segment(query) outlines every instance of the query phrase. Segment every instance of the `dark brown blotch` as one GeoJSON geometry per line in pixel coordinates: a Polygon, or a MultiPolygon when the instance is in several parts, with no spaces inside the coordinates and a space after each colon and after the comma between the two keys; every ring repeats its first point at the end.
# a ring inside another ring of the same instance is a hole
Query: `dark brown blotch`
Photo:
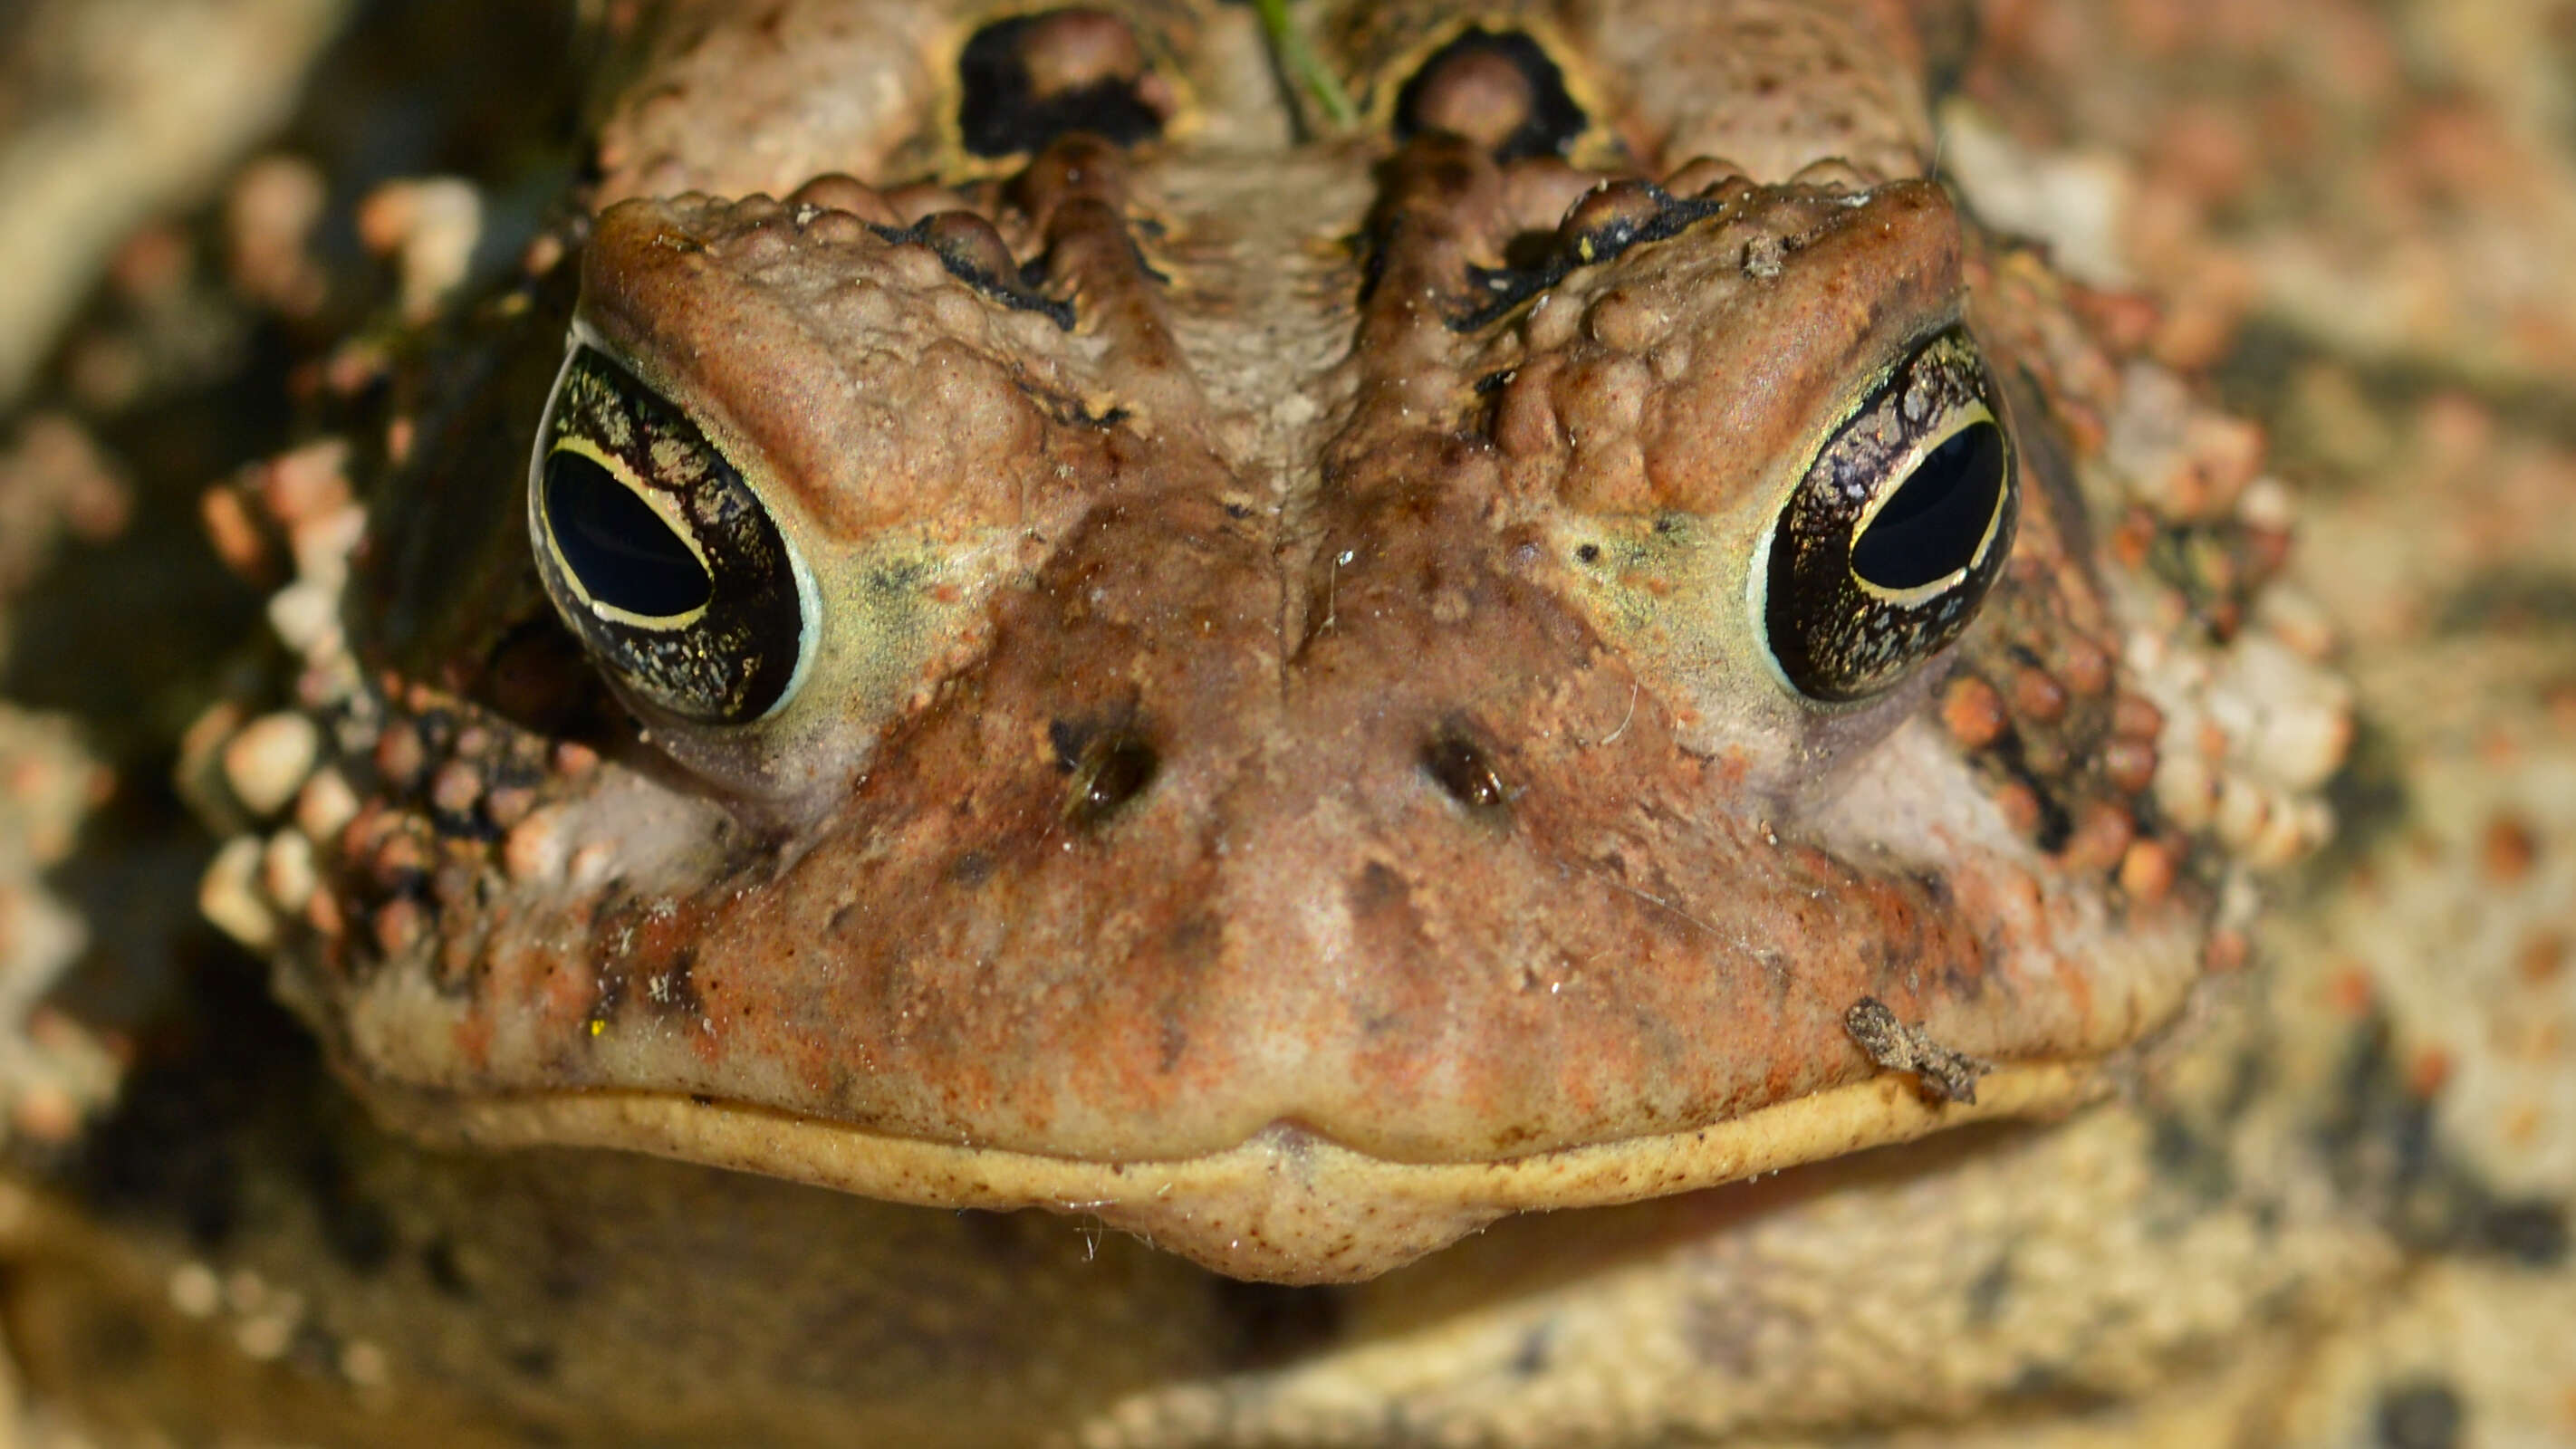
{"type": "Polygon", "coordinates": [[[1399,141],[1434,131],[1456,135],[1472,142],[1501,162],[1568,152],[1589,126],[1589,117],[1571,95],[1562,71],[1535,39],[1520,31],[1493,32],[1471,28],[1430,56],[1399,91],[1395,106],[1395,133],[1399,141]]]}
{"type": "Polygon", "coordinates": [[[962,853],[951,862],[947,875],[949,882],[970,890],[980,886],[992,877],[997,866],[992,854],[982,850],[969,850],[962,853]]]}
{"type": "Polygon", "coordinates": [[[1406,900],[1409,892],[1404,880],[1393,868],[1381,861],[1370,861],[1350,883],[1348,894],[1350,909],[1354,918],[1364,920],[1406,900]]]}
{"type": "Polygon", "coordinates": [[[1143,44],[1124,19],[1098,10],[1069,8],[999,20],[973,35],[960,55],[960,134],[968,152],[994,158],[1039,150],[1056,136],[1077,131],[1092,133],[1120,146],[1133,145],[1157,137],[1174,104],[1171,89],[1151,68],[1143,44]]]}
{"type": "Polygon", "coordinates": [[[2461,1441],[2467,1412],[2457,1391],[2449,1384],[2433,1377],[2394,1383],[2381,1393],[2374,1416],[2375,1441],[2386,1449],[2452,1449],[2461,1441]]]}

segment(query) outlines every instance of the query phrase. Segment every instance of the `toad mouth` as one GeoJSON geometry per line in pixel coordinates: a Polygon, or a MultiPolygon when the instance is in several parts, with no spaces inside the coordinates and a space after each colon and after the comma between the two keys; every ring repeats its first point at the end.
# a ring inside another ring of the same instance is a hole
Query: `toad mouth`
{"type": "Polygon", "coordinates": [[[1035,1206],[1091,1217],[1230,1277],[1293,1284],[1362,1281],[1402,1266],[1512,1213],[1612,1205],[1716,1186],[1976,1122],[2062,1115],[2109,1093],[2114,1069],[2102,1059],[2005,1062],[1980,1080],[1975,1101],[1944,1101],[1901,1073],[1888,1073],[1781,1102],[1701,1127],[1485,1161],[1401,1162],[1360,1152],[1283,1121],[1228,1149],[1176,1160],[1094,1161],[907,1138],[723,1099],[638,1091],[601,1091],[460,1101],[430,1096],[381,1104],[406,1116],[412,1129],[480,1147],[600,1146],[648,1153],[920,1206],[1009,1210],[1035,1206]]]}

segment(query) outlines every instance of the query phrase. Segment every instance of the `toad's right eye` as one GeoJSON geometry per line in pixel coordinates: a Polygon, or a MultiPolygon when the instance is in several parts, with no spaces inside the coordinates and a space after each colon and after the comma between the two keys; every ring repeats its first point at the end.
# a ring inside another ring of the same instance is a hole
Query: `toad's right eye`
{"type": "Polygon", "coordinates": [[[1958,639],[2001,574],[2013,541],[2018,503],[2016,458],[1987,366],[1965,331],[1952,327],[1918,347],[1886,376],[1823,446],[1771,528],[1756,579],[1756,620],[1781,679],[1805,699],[1844,705],[1875,696],[1958,639]]]}
{"type": "Polygon", "coordinates": [[[697,724],[746,724],[774,713],[793,696],[815,633],[811,597],[789,542],[742,473],[686,414],[600,351],[576,344],[555,385],[532,457],[529,501],[531,540],[540,573],[556,609],[620,692],[644,707],[697,724]]]}

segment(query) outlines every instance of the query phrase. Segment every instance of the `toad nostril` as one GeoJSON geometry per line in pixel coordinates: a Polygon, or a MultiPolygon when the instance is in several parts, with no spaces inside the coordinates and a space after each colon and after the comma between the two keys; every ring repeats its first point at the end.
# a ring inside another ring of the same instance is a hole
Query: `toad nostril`
{"type": "Polygon", "coordinates": [[[1501,812],[1508,804],[1509,792],[1480,744],[1456,731],[1444,731],[1425,744],[1420,763],[1426,774],[1459,805],[1474,814],[1489,816],[1501,812]]]}
{"type": "Polygon", "coordinates": [[[958,61],[962,91],[959,115],[961,134],[969,152],[985,157],[1039,150],[1053,137],[1073,130],[1093,133],[1124,146],[1157,136],[1172,102],[1168,87],[1152,70],[1135,32],[1120,17],[1094,10],[1074,8],[1008,18],[984,27],[970,38],[958,61]]]}
{"type": "Polygon", "coordinates": [[[1113,731],[1097,736],[1082,751],[1063,810],[1067,819],[1080,828],[1095,828],[1149,787],[1159,770],[1159,758],[1151,743],[1131,732],[1113,731]]]}

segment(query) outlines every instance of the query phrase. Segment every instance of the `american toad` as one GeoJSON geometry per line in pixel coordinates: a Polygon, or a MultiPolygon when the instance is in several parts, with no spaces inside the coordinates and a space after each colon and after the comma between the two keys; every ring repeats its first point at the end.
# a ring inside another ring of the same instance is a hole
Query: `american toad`
{"type": "MultiPolygon", "coordinates": [[[[929,1205],[1078,1210],[1232,1275],[1308,1282],[1374,1276],[1514,1209],[1611,1203],[1724,1181],[1975,1117],[2056,1109],[2103,1089],[2098,1063],[2171,1020],[2215,947],[2226,862],[2152,800],[2163,734],[2194,709],[2119,657],[2136,599],[2120,598],[2046,417],[2044,347],[1919,161],[1927,135],[1900,21],[1863,11],[1507,22],[1438,6],[1310,17],[1369,120],[1302,141],[1242,13],[788,8],[753,53],[737,16],[641,38],[646,77],[607,122],[578,252],[525,294],[524,355],[571,338],[546,397],[523,366],[457,402],[434,400],[360,551],[350,640],[313,640],[333,756],[301,833],[322,880],[278,912],[285,984],[374,1106],[435,1137],[630,1146],[929,1205]],[[818,77],[877,102],[806,118],[818,77]],[[1724,57],[1699,78],[1624,47],[1724,57]],[[700,108],[750,103],[776,119],[710,127],[700,108]]],[[[2186,547],[2249,550],[2247,528],[2192,520],[2186,547]]],[[[2194,606],[2239,610],[2256,568],[2194,606]]]]}
{"type": "Polygon", "coordinates": [[[351,1392],[262,1406],[295,1432],[998,1441],[1055,1434],[1092,1442],[1607,1441],[1965,1413],[2036,1392],[2109,1393],[2383,1249],[2325,1206],[2176,1205],[2277,1126],[2243,1127],[2250,877],[2313,846],[2346,731],[2340,687],[2261,622],[2287,515],[2244,435],[2151,365],[2118,363],[2117,306],[1973,227],[1928,170],[1927,38],[1896,5],[1316,5],[1283,51],[1244,8],[1176,3],[1054,10],[816,1],[621,8],[606,24],[628,82],[608,111],[579,218],[538,243],[526,281],[421,365],[360,508],[326,483],[260,494],[303,571],[273,611],[302,659],[297,701],[218,750],[255,830],[220,857],[208,899],[261,950],[338,1074],[400,1137],[289,1093],[246,1113],[228,1254],[251,1285],[191,1277],[171,1297],[295,1333],[351,1392]],[[2201,1286],[2177,1314],[2133,1311],[2176,1263],[2201,1286]],[[1892,1155],[1828,1159],[1979,1122],[1892,1155]]]}

